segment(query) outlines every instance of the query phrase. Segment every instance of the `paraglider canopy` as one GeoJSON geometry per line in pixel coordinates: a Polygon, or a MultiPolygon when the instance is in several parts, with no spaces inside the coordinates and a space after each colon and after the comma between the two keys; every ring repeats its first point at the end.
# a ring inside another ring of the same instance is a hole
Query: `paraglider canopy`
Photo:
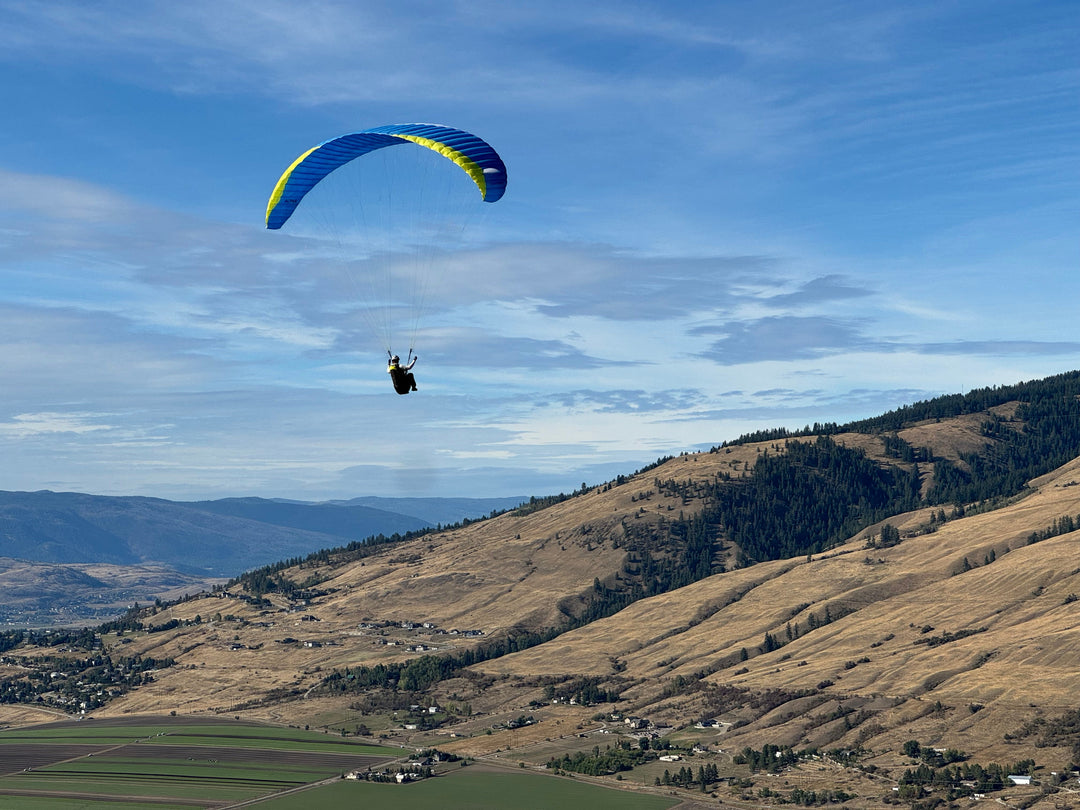
{"type": "Polygon", "coordinates": [[[495,202],[503,196],[507,181],[506,168],[501,158],[489,144],[472,134],[446,126],[430,124],[402,124],[383,126],[344,135],[327,141],[305,152],[290,165],[278,180],[267,206],[266,225],[268,229],[280,229],[304,197],[316,184],[334,170],[348,162],[378,149],[412,142],[441,154],[462,168],[479,188],[485,202],[495,202]]]}

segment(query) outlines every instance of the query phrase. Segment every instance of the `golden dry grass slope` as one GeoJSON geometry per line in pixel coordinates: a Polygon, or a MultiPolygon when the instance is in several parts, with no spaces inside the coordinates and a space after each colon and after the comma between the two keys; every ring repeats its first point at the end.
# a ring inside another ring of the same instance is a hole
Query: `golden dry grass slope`
{"type": "MultiPolygon", "coordinates": [[[[1010,507],[945,523],[935,532],[908,537],[891,549],[870,549],[862,538],[817,558],[771,562],[712,577],[679,590],[636,603],[616,615],[559,637],[552,643],[479,665],[484,671],[517,676],[572,673],[611,674],[615,660],[631,686],[624,694],[639,713],[678,725],[720,709],[721,720],[739,721],[739,713],[724,717],[723,685],[810,695],[729,735],[729,743],[841,746],[897,749],[910,738],[1006,760],[1019,758],[1004,738],[1035,717],[1051,717],[1077,707],[1080,673],[1080,536],[1075,531],[1029,545],[1027,538],[1063,515],[1080,514],[1080,464],[1074,463],[1041,480],[1036,492],[1010,507]],[[776,639],[778,648],[763,653],[766,633],[776,639]],[[676,695],[669,693],[680,675],[685,683],[676,695]],[[819,627],[807,629],[811,613],[819,627]],[[825,608],[835,620],[824,624],[825,608]]],[[[911,515],[900,529],[915,532],[926,516],[911,515]]]]}
{"type": "MultiPolygon", "coordinates": [[[[891,548],[869,547],[877,526],[819,557],[768,562],[715,575],[681,589],[636,602],[620,612],[533,648],[476,665],[472,684],[474,712],[514,714],[540,693],[541,678],[593,676],[622,689],[623,709],[678,728],[707,715],[724,720],[724,746],[776,744],[869,748],[878,753],[897,752],[905,740],[964,749],[983,761],[1015,761],[1032,752],[1037,739],[1016,734],[1026,723],[1077,708],[1080,673],[1080,533],[1060,534],[1029,545],[1029,537],[1065,515],[1080,515],[1080,460],[1032,482],[1028,495],[1004,507],[929,526],[931,509],[891,518],[904,540],[891,548]]],[[[747,472],[766,443],[678,457],[615,486],[599,487],[528,515],[508,514],[380,549],[372,556],[342,564],[311,565],[286,572],[297,583],[316,583],[321,594],[302,605],[274,598],[271,609],[220,594],[172,605],[149,621],[202,618],[202,622],[161,633],[138,633],[107,641],[125,652],[175,657],[177,666],[158,672],[156,681],[111,704],[101,713],[222,712],[300,723],[341,710],[353,697],[330,697],[313,690],[329,669],[396,661],[463,648],[516,628],[539,629],[558,624],[590,590],[595,579],[611,581],[624,566],[626,534],[702,508],[702,503],[661,495],[654,480],[706,480],[747,472]]],[[[978,419],[967,418],[909,428],[943,456],[979,445],[978,419]]],[[[879,455],[880,441],[872,437],[845,434],[836,439],[879,455]]],[[[1067,763],[1069,751],[1050,752],[1067,763]]]]}

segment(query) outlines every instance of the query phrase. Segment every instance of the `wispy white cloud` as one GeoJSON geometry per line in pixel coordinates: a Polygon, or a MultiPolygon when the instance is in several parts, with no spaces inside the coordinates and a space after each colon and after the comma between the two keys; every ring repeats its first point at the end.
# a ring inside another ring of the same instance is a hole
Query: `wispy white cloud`
{"type": "Polygon", "coordinates": [[[729,322],[714,326],[702,326],[694,329],[693,334],[704,336],[719,335],[702,355],[724,365],[774,360],[803,360],[855,349],[870,350],[880,347],[866,337],[865,324],[859,324],[855,319],[818,316],[776,316],[745,322],[729,322]]]}
{"type": "Polygon", "coordinates": [[[15,413],[8,421],[0,421],[0,434],[16,438],[24,438],[46,434],[66,433],[79,434],[110,430],[115,426],[99,422],[103,418],[114,418],[116,415],[72,412],[15,413]]]}
{"type": "Polygon", "coordinates": [[[138,211],[137,207],[120,195],[108,189],[81,180],[43,175],[33,175],[0,168],[0,186],[5,190],[0,199],[0,209],[9,215],[33,216],[38,219],[50,222],[73,222],[85,225],[96,225],[124,216],[132,216],[138,211]]]}

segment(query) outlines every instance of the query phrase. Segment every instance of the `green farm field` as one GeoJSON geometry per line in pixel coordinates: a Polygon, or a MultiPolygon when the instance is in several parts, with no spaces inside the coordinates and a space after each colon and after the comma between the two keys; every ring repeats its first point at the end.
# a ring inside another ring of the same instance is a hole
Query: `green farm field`
{"type": "Polygon", "coordinates": [[[381,767],[407,753],[401,749],[368,745],[317,732],[231,721],[197,721],[190,718],[143,718],[127,720],[68,722],[0,731],[0,807],[33,810],[122,807],[128,810],[167,810],[173,808],[224,807],[243,802],[267,810],[319,807],[331,810],[361,806],[375,810],[406,806],[420,810],[491,809],[511,807],[529,810],[559,807],[563,810],[662,810],[678,803],[678,799],[606,788],[570,778],[504,770],[482,765],[450,769],[437,778],[401,785],[339,779],[347,771],[381,767]]]}
{"type": "Polygon", "coordinates": [[[404,785],[371,783],[359,781],[340,781],[288,796],[272,798],[254,805],[261,810],[304,810],[315,807],[331,810],[360,807],[370,810],[400,810],[403,806],[415,810],[548,810],[555,807],[565,810],[664,810],[680,803],[680,798],[647,795],[603,787],[575,780],[524,772],[495,772],[480,766],[471,766],[437,778],[404,785]]]}
{"type": "Polygon", "coordinates": [[[402,756],[403,750],[354,743],[327,735],[294,729],[233,722],[187,722],[170,717],[151,720],[65,723],[0,731],[0,807],[106,807],[117,797],[126,797],[123,806],[153,808],[221,806],[269,795],[376,766],[402,756]]]}

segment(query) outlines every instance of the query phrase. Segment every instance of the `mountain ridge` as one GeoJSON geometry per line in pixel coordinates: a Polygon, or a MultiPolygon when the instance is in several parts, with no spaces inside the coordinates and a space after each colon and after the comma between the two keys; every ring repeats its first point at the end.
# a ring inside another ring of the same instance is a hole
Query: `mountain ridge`
{"type": "MultiPolygon", "coordinates": [[[[0,619],[19,624],[92,622],[111,617],[102,613],[110,605],[116,616],[132,603],[174,597],[181,586],[195,593],[258,566],[381,535],[393,536],[434,527],[436,522],[362,503],[323,504],[243,498],[187,502],[140,496],[106,496],[45,490],[34,492],[0,492],[0,557],[18,562],[27,582],[15,591],[7,590],[0,595],[0,619]],[[78,587],[77,566],[113,565],[108,582],[128,582],[121,569],[126,566],[154,568],[145,588],[96,589],[91,581],[78,587]],[[57,566],[71,567],[63,586],[57,566]],[[84,612],[79,609],[80,600],[88,606],[84,612]],[[62,603],[59,613],[51,606],[62,603]]],[[[413,510],[450,523],[491,513],[492,509],[516,505],[521,499],[428,499],[419,499],[413,510]]],[[[392,504],[408,506],[408,499],[393,499],[392,504]]]]}

